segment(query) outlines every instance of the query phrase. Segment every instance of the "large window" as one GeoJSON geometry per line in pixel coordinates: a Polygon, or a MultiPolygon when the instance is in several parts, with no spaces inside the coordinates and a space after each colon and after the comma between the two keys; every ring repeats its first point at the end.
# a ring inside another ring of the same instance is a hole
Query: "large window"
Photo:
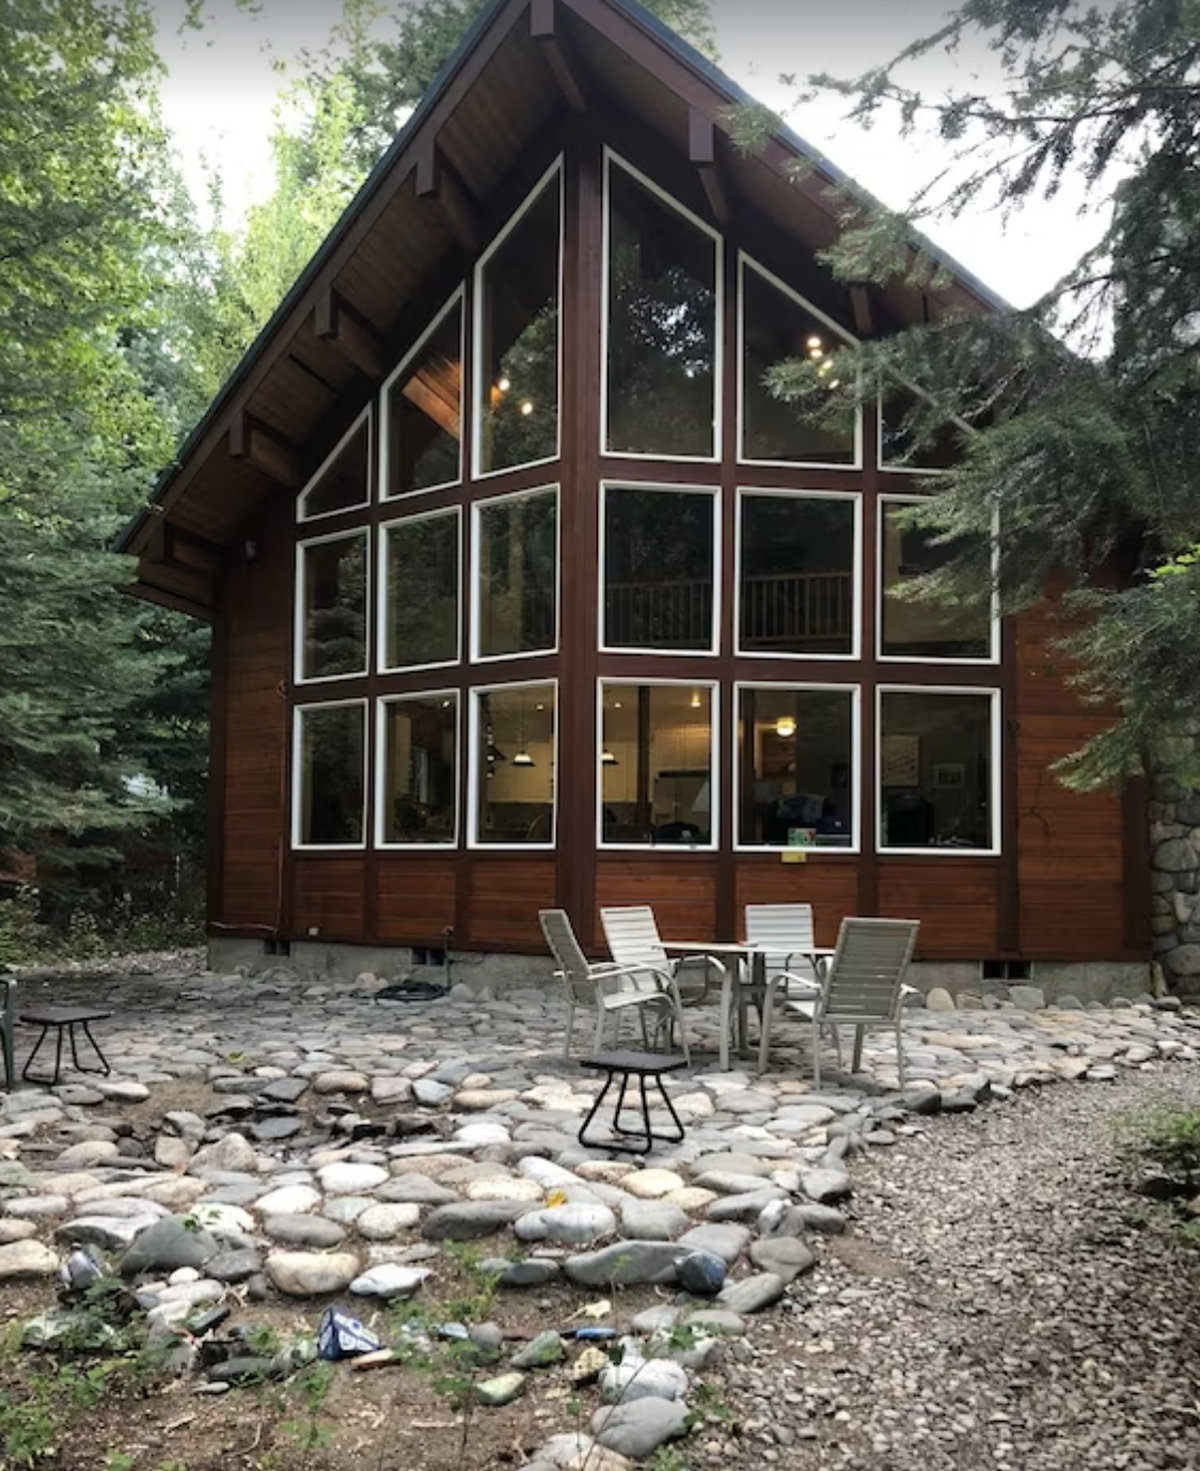
{"type": "Polygon", "coordinates": [[[456,483],[461,478],[463,306],[460,291],[412,353],[383,386],[385,464],[382,480],[384,498],[410,494],[456,483]]]}
{"type": "Polygon", "coordinates": [[[388,670],[456,662],[460,653],[459,577],[461,512],[457,508],[396,522],[382,529],[382,552],[384,597],[381,610],[382,626],[380,645],[383,668],[388,670]]]}
{"type": "Polygon", "coordinates": [[[371,450],[370,413],[369,408],[360,417],[339,443],[298,498],[298,518],[303,521],[310,520],[367,505],[369,498],[369,471],[371,450]]]}
{"type": "Polygon", "coordinates": [[[958,445],[960,430],[951,423],[938,423],[931,413],[928,400],[897,384],[881,397],[879,408],[879,452],[881,465],[888,470],[924,473],[952,467],[961,457],[958,445]]]}
{"type": "Polygon", "coordinates": [[[297,708],[295,715],[293,802],[293,842],[296,846],[358,848],[364,846],[365,752],[366,703],[358,701],[297,708]]]}
{"type": "Polygon", "coordinates": [[[474,691],[472,838],[476,844],[553,846],[555,831],[556,686],[552,683],[500,687],[474,691]]]}
{"type": "Polygon", "coordinates": [[[715,591],[716,541],[715,518],[717,499],[714,491],[608,485],[604,489],[603,641],[606,648],[714,652],[716,645],[715,591]]]}
{"type": "Polygon", "coordinates": [[[608,259],[606,357],[607,363],[605,448],[610,453],[711,459],[718,451],[715,385],[719,377],[720,240],[706,226],[610,157],[607,161],[608,259]]]}
{"type": "Polygon", "coordinates": [[[833,352],[849,338],[782,283],[743,257],[741,264],[741,459],[752,461],[833,465],[858,465],[860,453],[859,414],[842,390],[833,352]],[[784,402],[772,393],[765,380],[769,370],[789,360],[806,360],[814,366],[814,387],[801,401],[784,402]]]}
{"type": "Polygon", "coordinates": [[[968,660],[986,661],[995,657],[993,620],[989,608],[976,605],[951,607],[922,601],[913,601],[897,595],[905,582],[942,567],[954,554],[955,546],[936,543],[925,529],[904,525],[906,508],[918,502],[913,499],[880,498],[880,656],[887,658],[968,660]]]}
{"type": "Polygon", "coordinates": [[[557,640],[558,541],[556,490],[546,490],[504,497],[478,504],[475,510],[475,581],[476,633],[474,658],[483,659],[554,650],[557,640]]]}
{"type": "Polygon", "coordinates": [[[560,253],[561,183],[557,165],[551,178],[539,188],[478,266],[478,314],[477,391],[479,431],[475,457],[478,475],[554,458],[558,454],[560,253]]]}
{"type": "Polygon", "coordinates": [[[996,691],[884,689],[879,691],[879,839],[881,850],[968,850],[994,852],[999,848],[996,824],[999,695],[996,691]]]}
{"type": "Polygon", "coordinates": [[[602,844],[714,846],[717,815],[714,752],[715,689],[712,685],[673,683],[637,684],[601,683],[600,832],[602,844]]]}
{"type": "Polygon", "coordinates": [[[857,806],[858,692],[848,687],[788,687],[775,685],[738,688],[738,750],[737,843],[741,846],[785,847],[796,843],[845,848],[857,847],[857,806]]]}
{"type": "Polygon", "coordinates": [[[458,714],[458,695],[452,691],[385,700],[380,706],[382,766],[379,787],[378,841],[384,845],[452,844],[456,841],[458,714]]]}
{"type": "Polygon", "coordinates": [[[856,657],[859,649],[859,496],[851,495],[781,492],[742,492],[740,499],[738,594],[739,651],[820,657],[856,657]]]}
{"type": "Polygon", "coordinates": [[[298,579],[297,678],[304,681],[366,673],[367,663],[368,541],[366,530],[343,536],[329,537],[301,544],[298,548],[298,579]]]}

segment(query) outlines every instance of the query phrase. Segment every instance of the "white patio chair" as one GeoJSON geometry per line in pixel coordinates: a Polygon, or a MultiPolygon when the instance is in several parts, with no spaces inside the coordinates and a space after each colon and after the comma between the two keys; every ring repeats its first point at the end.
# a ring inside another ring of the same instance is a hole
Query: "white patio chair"
{"type": "MultiPolygon", "coordinates": [[[[703,1004],[709,1000],[714,971],[721,984],[721,1044],[723,1065],[727,1065],[730,997],[726,981],[729,975],[726,966],[713,955],[691,954],[675,957],[669,956],[660,935],[653,911],[648,905],[601,908],[601,922],[614,962],[623,967],[642,969],[655,976],[669,976],[674,983],[682,1006],[703,1004]]],[[[683,1023],[681,1015],[678,1019],[681,1041],[683,1041],[683,1023]]]]}
{"type": "Polygon", "coordinates": [[[613,962],[589,962],[579,944],[566,911],[553,909],[538,911],[542,929],[557,966],[556,977],[562,982],[568,1009],[564,1054],[569,1059],[577,1005],[595,1005],[597,1012],[594,1052],[603,1051],[604,1033],[609,1016],[616,1016],[614,1041],[619,1041],[621,1018],[626,1009],[637,1008],[642,1027],[643,1040],[648,1050],[651,1044],[646,1025],[647,1012],[655,1012],[655,1033],[664,1023],[679,1020],[684,1059],[690,1063],[682,1026],[682,1003],[670,968],[658,970],[641,963],[631,966],[613,962]]]}
{"type": "Polygon", "coordinates": [[[764,953],[762,969],[767,981],[773,976],[785,977],[789,982],[796,983],[804,994],[820,989],[823,960],[817,956],[812,905],[807,903],[748,904],[744,907],[746,941],[764,953]]]}
{"type": "Polygon", "coordinates": [[[904,977],[915,949],[920,921],[902,919],[849,917],[842,920],[835,950],[818,991],[814,998],[787,999],[783,1005],[811,1022],[814,1086],[820,1087],[820,1033],[823,1028],[832,1028],[840,1068],[841,1050],[838,1026],[851,1025],[855,1030],[852,1071],[860,1067],[864,1032],[869,1025],[891,1025],[894,1029],[900,1085],[904,1086],[904,1062],[900,1028],[904,991],[904,977]]]}

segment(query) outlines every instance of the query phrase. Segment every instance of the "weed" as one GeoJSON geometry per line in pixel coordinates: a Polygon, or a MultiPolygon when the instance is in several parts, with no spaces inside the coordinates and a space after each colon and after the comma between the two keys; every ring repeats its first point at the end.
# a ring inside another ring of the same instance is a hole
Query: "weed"
{"type": "Polygon", "coordinates": [[[120,1451],[111,1450],[106,1453],[103,1465],[104,1471],[132,1471],[136,1463],[135,1458],[130,1454],[120,1451]]]}
{"type": "Polygon", "coordinates": [[[298,1400],[297,1415],[282,1422],[281,1431],[288,1436],[305,1457],[332,1444],[332,1430],[323,1418],[323,1411],[333,1380],[332,1364],[322,1362],[310,1366],[294,1378],[287,1387],[286,1396],[298,1400]]]}

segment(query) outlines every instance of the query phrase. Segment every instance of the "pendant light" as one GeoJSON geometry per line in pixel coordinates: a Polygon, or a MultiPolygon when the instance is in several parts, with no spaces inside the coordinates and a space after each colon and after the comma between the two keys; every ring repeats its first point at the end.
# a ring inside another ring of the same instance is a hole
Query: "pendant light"
{"type": "Polygon", "coordinates": [[[533,768],[536,764],[534,759],[526,748],[525,725],[525,708],[524,697],[522,694],[520,701],[519,749],[511,759],[511,764],[515,767],[533,768]]]}

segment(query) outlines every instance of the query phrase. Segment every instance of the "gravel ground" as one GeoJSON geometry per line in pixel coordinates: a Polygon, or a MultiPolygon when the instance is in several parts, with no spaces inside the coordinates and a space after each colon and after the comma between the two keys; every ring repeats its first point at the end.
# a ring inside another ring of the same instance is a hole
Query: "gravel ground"
{"type": "Polygon", "coordinates": [[[697,1464],[745,1469],[769,1464],[862,1471],[1083,1471],[1200,1467],[1200,1255],[1160,1226],[1146,1227],[1147,1203],[1129,1189],[1136,1169],[1122,1152],[1120,1136],[1140,1110],[1164,1102],[1200,1104],[1200,1070],[1179,1064],[1126,1074],[1113,1084],[1065,1084],[963,1117],[932,1119],[925,1135],[855,1164],[857,1220],[852,1235],[830,1239],[822,1267],[798,1284],[793,1309],[762,1316],[728,1359],[722,1392],[742,1432],[731,1437],[715,1417],[697,1434],[697,1464]]]}

